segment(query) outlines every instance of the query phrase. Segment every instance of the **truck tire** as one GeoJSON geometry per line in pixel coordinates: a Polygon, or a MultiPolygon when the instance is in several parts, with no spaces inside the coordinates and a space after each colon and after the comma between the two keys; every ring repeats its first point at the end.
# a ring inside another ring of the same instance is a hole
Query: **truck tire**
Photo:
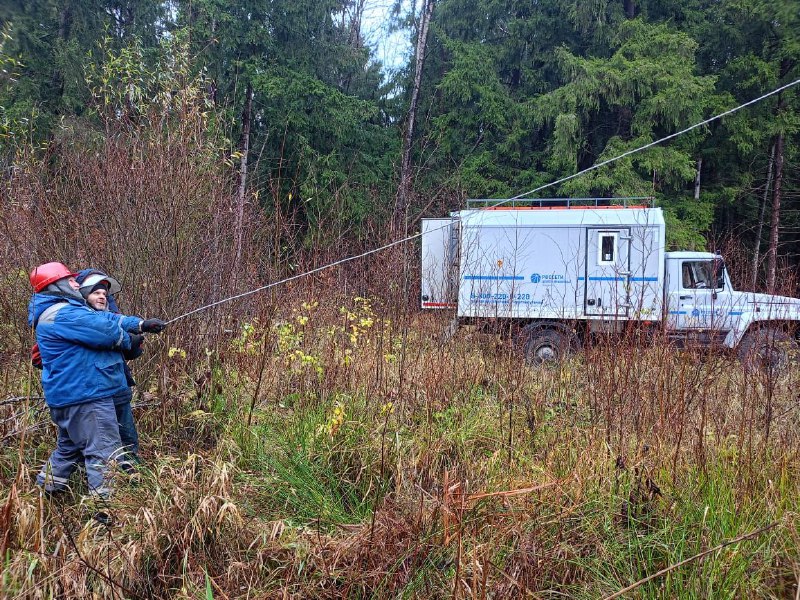
{"type": "Polygon", "coordinates": [[[738,355],[747,370],[755,370],[778,374],[787,370],[790,363],[797,359],[798,349],[797,344],[790,334],[783,330],[775,327],[763,327],[750,330],[746,333],[739,346],[738,355]]]}
{"type": "Polygon", "coordinates": [[[558,363],[570,353],[574,344],[572,337],[568,332],[549,327],[540,327],[532,330],[528,333],[522,332],[526,336],[523,343],[523,352],[526,364],[535,366],[558,363]]]}

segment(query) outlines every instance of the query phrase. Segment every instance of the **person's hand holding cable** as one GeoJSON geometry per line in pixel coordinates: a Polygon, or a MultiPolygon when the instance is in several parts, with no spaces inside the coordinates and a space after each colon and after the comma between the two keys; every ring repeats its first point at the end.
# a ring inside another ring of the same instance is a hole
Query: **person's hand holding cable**
{"type": "Polygon", "coordinates": [[[166,327],[167,323],[161,319],[153,318],[141,320],[139,327],[140,333],[147,333],[160,334],[166,327]]]}

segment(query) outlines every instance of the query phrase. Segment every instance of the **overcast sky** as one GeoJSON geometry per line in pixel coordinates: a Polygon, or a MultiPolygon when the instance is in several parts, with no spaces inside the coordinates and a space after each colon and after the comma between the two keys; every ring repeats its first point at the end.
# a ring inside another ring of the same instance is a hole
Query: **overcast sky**
{"type": "MultiPolygon", "coordinates": [[[[362,24],[362,32],[366,42],[373,50],[376,59],[382,62],[386,71],[394,70],[402,66],[405,61],[410,50],[407,31],[388,33],[390,13],[394,0],[367,0],[365,7],[362,24]]],[[[404,5],[408,5],[408,0],[404,0],[404,5]]]]}

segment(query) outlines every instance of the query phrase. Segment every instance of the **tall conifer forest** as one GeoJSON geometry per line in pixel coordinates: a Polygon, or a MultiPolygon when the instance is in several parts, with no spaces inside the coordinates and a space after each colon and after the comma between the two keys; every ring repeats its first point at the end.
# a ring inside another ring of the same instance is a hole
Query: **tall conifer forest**
{"type": "MultiPolygon", "coordinates": [[[[284,241],[288,251],[369,237],[369,227],[434,215],[462,206],[464,198],[506,198],[556,180],[681,129],[798,78],[798,12],[795,2],[656,2],[638,1],[592,2],[423,0],[419,3],[360,0],[311,2],[207,1],[65,2],[8,0],[1,14],[3,67],[0,94],[3,166],[12,170],[21,144],[50,148],[87,143],[92,134],[134,124],[168,77],[194,78],[220,156],[258,211],[288,215],[292,229],[284,241]],[[422,41],[420,23],[430,7],[422,41]]],[[[759,252],[758,281],[765,279],[770,248],[776,247],[779,269],[796,264],[798,245],[797,89],[790,89],[744,111],[591,174],[547,190],[547,197],[652,196],[668,215],[671,248],[716,249],[733,239],[744,254],[759,252]],[[777,237],[770,228],[776,216],[777,237]]]]}

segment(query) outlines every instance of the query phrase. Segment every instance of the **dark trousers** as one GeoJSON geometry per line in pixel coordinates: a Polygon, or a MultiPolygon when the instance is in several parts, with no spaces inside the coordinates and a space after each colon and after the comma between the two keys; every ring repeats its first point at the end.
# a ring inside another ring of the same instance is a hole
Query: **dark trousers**
{"type": "Polygon", "coordinates": [[[50,407],[51,418],[58,428],[58,434],[56,448],[42,468],[37,477],[37,483],[49,491],[59,491],[67,488],[69,478],[81,463],[85,463],[90,493],[107,498],[111,492],[109,463],[114,459],[124,465],[126,458],[122,446],[113,396],[64,407],[50,407]]]}
{"type": "Polygon", "coordinates": [[[133,464],[139,463],[139,441],[137,429],[134,421],[131,404],[132,396],[132,390],[128,389],[127,393],[125,393],[114,396],[114,406],[119,429],[119,433],[124,451],[126,452],[128,461],[133,464]]]}

